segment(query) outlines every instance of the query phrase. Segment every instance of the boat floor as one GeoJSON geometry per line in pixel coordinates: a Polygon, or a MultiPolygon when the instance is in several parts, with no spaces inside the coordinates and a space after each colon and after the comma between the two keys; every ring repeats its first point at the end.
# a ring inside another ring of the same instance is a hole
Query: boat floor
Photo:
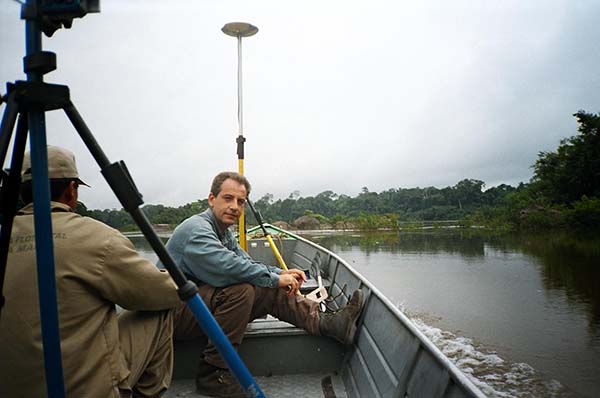
{"type": "MultiPolygon", "coordinates": [[[[256,381],[265,395],[270,398],[304,397],[309,398],[345,398],[347,397],[343,382],[340,376],[336,374],[293,374],[289,375],[282,375],[264,376],[256,377],[256,381]],[[323,384],[328,385],[327,381],[323,382],[328,376],[331,376],[331,388],[324,387],[323,384]]],[[[174,380],[172,385],[164,396],[166,398],[194,398],[207,397],[196,392],[194,379],[181,379],[174,380]]]]}
{"type": "MultiPolygon", "coordinates": [[[[342,378],[337,372],[344,355],[344,348],[333,339],[321,336],[309,336],[305,331],[271,316],[262,319],[258,319],[249,324],[239,354],[245,362],[265,396],[272,398],[298,397],[317,398],[346,398],[347,396],[342,378]],[[281,374],[282,368],[288,372],[281,374]]],[[[168,398],[194,398],[205,397],[196,392],[194,376],[196,372],[197,359],[201,356],[203,346],[200,341],[175,341],[175,353],[174,372],[172,385],[163,397],[168,398]]]]}

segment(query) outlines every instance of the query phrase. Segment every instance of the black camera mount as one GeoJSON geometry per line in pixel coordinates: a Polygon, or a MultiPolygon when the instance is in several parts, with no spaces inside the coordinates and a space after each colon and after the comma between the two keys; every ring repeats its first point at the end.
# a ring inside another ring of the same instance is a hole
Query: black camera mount
{"type": "Polygon", "coordinates": [[[55,31],[61,28],[71,28],[72,24],[74,18],[82,18],[88,13],[95,13],[100,12],[100,7],[99,0],[43,0],[39,1],[27,1],[22,8],[21,19],[37,19],[40,23],[40,28],[49,38],[53,35],[55,31]]]}

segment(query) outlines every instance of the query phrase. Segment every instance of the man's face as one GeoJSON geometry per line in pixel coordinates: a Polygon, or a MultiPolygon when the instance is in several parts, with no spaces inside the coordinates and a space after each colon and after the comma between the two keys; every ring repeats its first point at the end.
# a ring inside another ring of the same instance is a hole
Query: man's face
{"type": "Polygon", "coordinates": [[[246,197],[247,193],[244,184],[238,182],[232,179],[226,179],[221,186],[221,190],[217,196],[215,196],[210,192],[208,199],[209,204],[214,214],[220,229],[223,231],[230,226],[237,222],[246,202],[246,197]]]}

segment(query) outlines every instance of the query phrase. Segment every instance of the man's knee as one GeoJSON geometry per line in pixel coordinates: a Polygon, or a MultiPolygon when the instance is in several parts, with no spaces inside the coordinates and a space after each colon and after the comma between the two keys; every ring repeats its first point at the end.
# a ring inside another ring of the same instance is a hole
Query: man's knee
{"type": "Polygon", "coordinates": [[[244,301],[248,300],[252,301],[254,300],[255,292],[254,286],[248,283],[241,283],[239,284],[231,285],[223,288],[223,292],[228,296],[232,298],[239,298],[244,300],[244,301]]]}
{"type": "Polygon", "coordinates": [[[254,302],[255,292],[253,285],[246,283],[239,284],[231,285],[218,290],[216,297],[216,306],[222,305],[225,303],[232,305],[242,305],[251,308],[254,302]]]}

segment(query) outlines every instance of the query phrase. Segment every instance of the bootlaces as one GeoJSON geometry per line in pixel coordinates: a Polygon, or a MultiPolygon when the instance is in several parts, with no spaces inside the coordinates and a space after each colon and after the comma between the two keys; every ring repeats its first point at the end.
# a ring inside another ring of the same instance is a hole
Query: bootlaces
{"type": "Polygon", "coordinates": [[[236,381],[228,370],[218,370],[216,371],[217,377],[217,381],[222,384],[228,384],[237,383],[236,381]]]}
{"type": "Polygon", "coordinates": [[[340,311],[343,307],[339,308],[334,307],[336,306],[335,302],[343,293],[345,294],[347,288],[347,284],[344,284],[342,288],[339,293],[334,296],[331,296],[327,298],[323,301],[325,308],[324,314],[328,314],[333,315],[340,311]]]}

